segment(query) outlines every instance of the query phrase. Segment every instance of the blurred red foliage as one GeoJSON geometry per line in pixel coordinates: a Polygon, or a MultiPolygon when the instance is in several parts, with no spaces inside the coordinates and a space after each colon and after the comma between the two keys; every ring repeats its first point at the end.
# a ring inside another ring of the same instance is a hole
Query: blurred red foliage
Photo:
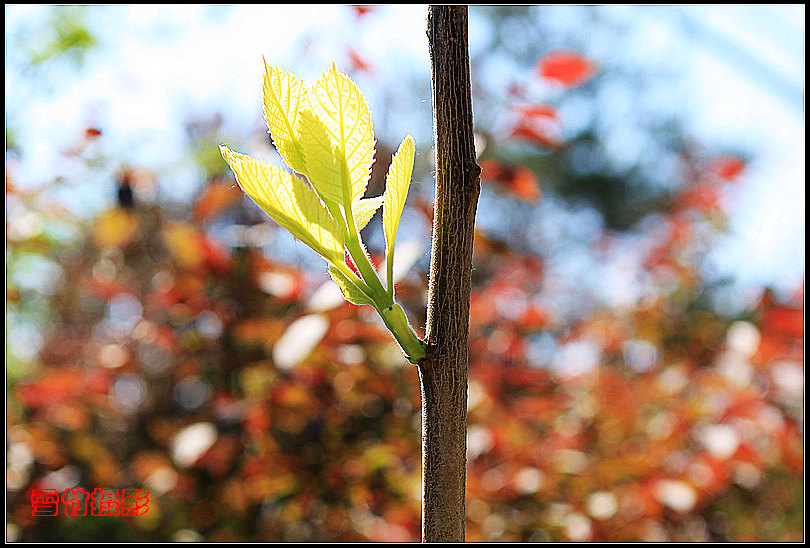
{"type": "MultiPolygon", "coordinates": [[[[24,342],[41,340],[37,352],[8,366],[7,496],[9,529],[22,541],[120,542],[147,541],[359,542],[417,541],[420,524],[419,376],[368,309],[344,302],[324,274],[293,265],[276,226],[246,201],[230,176],[213,175],[187,208],[167,207],[143,199],[130,208],[112,207],[87,223],[17,184],[13,166],[6,173],[9,237],[8,318],[45,318],[24,342]],[[32,488],[149,488],[150,512],[137,518],[88,519],[33,517],[29,501],[32,488]],[[18,273],[32,254],[53,267],[58,283],[39,289],[18,273]],[[33,218],[66,222],[77,236],[71,240],[29,230],[33,218]]],[[[598,280],[600,286],[616,285],[621,298],[640,288],[640,297],[610,305],[564,289],[569,280],[542,257],[480,230],[476,234],[470,315],[470,383],[468,399],[467,541],[588,541],[617,542],[800,541],[803,537],[804,289],[785,297],[765,290],[755,305],[729,318],[703,304],[709,289],[700,269],[701,245],[725,219],[726,189],[744,174],[747,162],[729,155],[688,161],[667,209],[642,235],[600,231],[586,250],[600,259],[619,254],[633,282],[598,280]]],[[[518,200],[520,208],[546,203],[534,167],[492,156],[481,161],[483,184],[518,200]]],[[[541,103],[510,107],[512,135],[552,148],[563,146],[561,121],[553,107],[541,103]]],[[[571,88],[595,75],[595,64],[578,54],[559,50],[537,61],[538,75],[571,88]]],[[[414,319],[423,313],[427,273],[416,271],[396,286],[414,319]]],[[[407,204],[428,231],[434,221],[431,201],[416,193],[407,204]]],[[[86,140],[103,141],[108,135],[87,130],[86,140]]],[[[354,6],[358,18],[375,8],[354,6]]],[[[355,71],[369,68],[358,55],[355,71]]]]}
{"type": "Polygon", "coordinates": [[[557,148],[563,143],[562,134],[562,125],[555,109],[547,105],[530,105],[515,107],[516,119],[511,129],[510,137],[525,139],[551,149],[557,148]]]}
{"type": "MultiPolygon", "coordinates": [[[[74,261],[62,262],[62,288],[51,296],[54,306],[38,369],[9,383],[9,518],[24,539],[69,538],[77,530],[83,539],[181,539],[188,535],[210,540],[414,541],[419,537],[419,379],[383,328],[369,321],[365,308],[317,297],[323,279],[267,257],[253,244],[224,245],[205,229],[220,216],[245,205],[219,178],[206,187],[192,207],[194,224],[167,215],[157,206],[140,205],[133,213],[135,230],[105,230],[106,238],[83,239],[74,261]],[[150,489],[150,513],[99,531],[63,518],[31,518],[30,489],[70,484],[89,487],[150,489]],[[297,320],[306,320],[307,329],[292,329],[297,320]]],[[[796,539],[802,530],[772,523],[802,499],[797,475],[803,472],[801,405],[803,394],[803,288],[791,301],[766,294],[746,318],[733,321],[689,306],[682,296],[699,290],[699,279],[689,255],[701,215],[722,215],[722,206],[689,197],[713,193],[731,177],[726,169],[722,178],[698,176],[694,185],[686,185],[643,265],[671,289],[633,310],[599,310],[570,324],[548,300],[545,262],[477,233],[475,277],[471,306],[468,501],[468,540],[525,540],[618,541],[669,539],[796,539]],[[761,523],[747,519],[756,500],[778,493],[761,523]]],[[[490,159],[482,164],[484,182],[530,203],[541,195],[536,177],[526,168],[490,159]]],[[[408,276],[397,289],[405,295],[421,295],[426,281],[408,276]]],[[[620,236],[607,232],[598,249],[614,249],[620,236]]],[[[11,286],[11,307],[18,305],[22,290],[11,286]]],[[[106,223],[131,222],[112,210],[106,223]]],[[[422,204],[429,225],[429,205],[422,204]]]]}
{"type": "Polygon", "coordinates": [[[494,159],[481,162],[481,179],[486,182],[494,183],[498,185],[504,190],[527,202],[536,202],[541,196],[541,190],[537,178],[531,169],[524,167],[519,167],[511,168],[494,159]]]}
{"type": "Polygon", "coordinates": [[[567,87],[574,87],[582,84],[592,77],[596,71],[596,67],[594,63],[585,57],[575,52],[564,50],[560,50],[547,53],[536,62],[536,70],[539,76],[545,79],[559,83],[567,87]]]}

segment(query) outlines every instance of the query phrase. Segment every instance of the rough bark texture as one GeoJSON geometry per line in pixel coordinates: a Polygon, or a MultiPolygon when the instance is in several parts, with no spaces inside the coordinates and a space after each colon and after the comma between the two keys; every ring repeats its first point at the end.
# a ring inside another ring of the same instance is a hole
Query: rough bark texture
{"type": "Polygon", "coordinates": [[[422,465],[423,473],[422,538],[423,542],[460,542],[465,540],[466,421],[470,286],[474,226],[479,190],[479,173],[474,148],[466,6],[430,6],[428,13],[428,37],[431,62],[436,160],[436,191],[426,331],[427,355],[419,364],[422,393],[422,465]]]}

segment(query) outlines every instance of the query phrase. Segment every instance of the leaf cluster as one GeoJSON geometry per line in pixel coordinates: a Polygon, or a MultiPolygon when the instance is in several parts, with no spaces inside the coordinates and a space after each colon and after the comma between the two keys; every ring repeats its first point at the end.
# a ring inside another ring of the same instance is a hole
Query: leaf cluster
{"type": "Polygon", "coordinates": [[[375,307],[411,361],[415,363],[424,355],[424,345],[409,326],[401,307],[394,302],[393,267],[395,240],[413,169],[415,142],[409,134],[405,137],[394,156],[386,178],[386,190],[382,196],[364,198],[374,160],[376,144],[370,110],[365,99],[355,83],[332,63],[310,88],[289,71],[268,65],[265,60],[263,100],[266,123],[276,148],[292,172],[220,146],[221,153],[232,169],[241,188],[272,218],[327,261],[329,272],[347,300],[355,304],[375,307]],[[360,233],[381,206],[383,210],[383,224],[386,243],[386,285],[381,281],[365,249],[360,233]]]}

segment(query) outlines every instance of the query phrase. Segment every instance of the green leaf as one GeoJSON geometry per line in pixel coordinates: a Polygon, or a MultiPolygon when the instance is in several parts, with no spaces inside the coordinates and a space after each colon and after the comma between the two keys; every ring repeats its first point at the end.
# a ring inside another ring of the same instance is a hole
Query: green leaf
{"type": "Polygon", "coordinates": [[[288,71],[268,65],[265,60],[265,73],[263,81],[263,100],[265,119],[275,147],[287,165],[299,173],[306,173],[306,166],[297,126],[301,109],[307,106],[307,90],[302,81],[288,71]]]}
{"type": "Polygon", "coordinates": [[[358,232],[368,224],[375,214],[378,209],[382,206],[384,199],[384,195],[381,196],[361,199],[353,204],[353,212],[358,232]]]}
{"type": "Polygon", "coordinates": [[[301,111],[299,118],[298,125],[306,167],[306,174],[313,187],[324,200],[340,204],[345,204],[345,198],[352,196],[348,184],[344,184],[343,174],[346,170],[345,163],[339,160],[340,154],[336,148],[325,124],[309,110],[301,111]]]}
{"type": "Polygon", "coordinates": [[[370,297],[335,267],[330,264],[328,269],[331,277],[339,287],[345,299],[350,302],[357,305],[369,305],[374,306],[374,300],[370,297]]]}
{"type": "Polygon", "coordinates": [[[343,231],[324,206],[318,196],[304,181],[281,168],[263,163],[249,156],[234,152],[224,146],[220,146],[221,153],[234,172],[238,183],[245,193],[273,219],[331,263],[340,263],[344,261],[343,231]]]}
{"type": "Polygon", "coordinates": [[[413,138],[407,135],[392,158],[392,162],[386,177],[386,188],[384,193],[383,216],[384,233],[386,242],[386,253],[388,288],[389,294],[393,294],[393,264],[394,248],[398,227],[408,192],[413,169],[415,146],[413,138]]]}
{"type": "MultiPolygon", "coordinates": [[[[326,135],[330,139],[332,152],[337,156],[334,164],[340,171],[340,178],[329,185],[340,189],[340,193],[325,190],[321,191],[326,195],[335,196],[342,194],[340,202],[344,206],[361,198],[365,192],[374,158],[375,142],[370,110],[361,92],[349,77],[339,72],[333,62],[329,69],[325,71],[308,92],[309,109],[323,123],[326,135]]],[[[307,149],[308,143],[304,142],[307,163],[313,154],[307,149]]],[[[314,154],[322,154],[323,143],[318,143],[319,149],[314,154]]],[[[323,136],[319,129],[314,136],[321,140],[323,136]]]]}

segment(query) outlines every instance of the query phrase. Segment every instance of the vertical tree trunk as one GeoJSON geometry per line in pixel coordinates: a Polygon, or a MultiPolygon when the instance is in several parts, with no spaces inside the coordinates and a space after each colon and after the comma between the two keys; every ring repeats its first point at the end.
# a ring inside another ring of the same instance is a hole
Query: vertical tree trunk
{"type": "Polygon", "coordinates": [[[428,13],[428,33],[432,80],[436,161],[436,192],[426,331],[427,355],[419,364],[422,395],[422,465],[423,473],[422,538],[424,542],[463,542],[465,538],[466,420],[470,284],[474,224],[479,191],[479,172],[474,149],[466,6],[430,6],[428,13]]]}

